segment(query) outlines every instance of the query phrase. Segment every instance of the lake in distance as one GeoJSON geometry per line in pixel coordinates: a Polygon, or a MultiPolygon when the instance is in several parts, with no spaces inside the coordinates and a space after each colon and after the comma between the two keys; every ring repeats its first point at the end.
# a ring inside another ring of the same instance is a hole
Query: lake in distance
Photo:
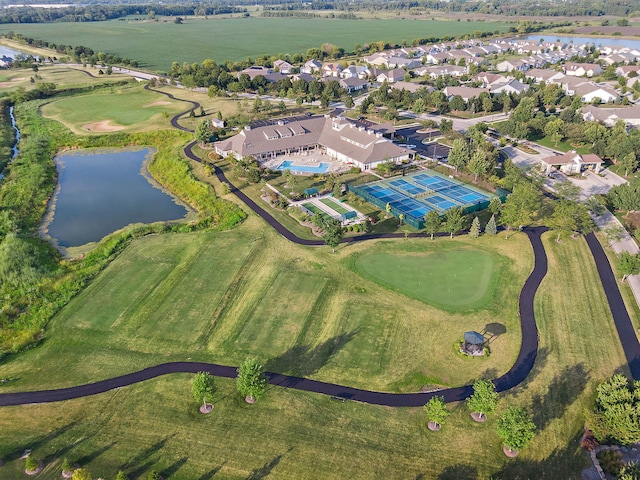
{"type": "Polygon", "coordinates": [[[60,247],[75,247],[98,241],[107,235],[132,223],[149,223],[182,219],[188,212],[185,207],[176,203],[172,197],[152,184],[146,169],[146,163],[156,151],[150,148],[133,150],[107,150],[103,149],[71,151],[58,155],[55,160],[58,171],[58,184],[54,198],[50,206],[50,224],[46,226],[48,235],[55,240],[60,247]]]}

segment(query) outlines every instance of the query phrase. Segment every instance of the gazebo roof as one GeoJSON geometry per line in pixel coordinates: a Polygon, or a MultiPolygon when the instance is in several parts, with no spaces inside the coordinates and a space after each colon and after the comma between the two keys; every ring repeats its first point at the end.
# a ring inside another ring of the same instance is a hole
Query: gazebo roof
{"type": "Polygon", "coordinates": [[[307,189],[302,192],[306,195],[311,195],[318,194],[319,192],[318,188],[314,187],[307,189]]]}
{"type": "Polygon", "coordinates": [[[469,331],[464,333],[464,341],[470,344],[475,345],[479,345],[484,344],[485,340],[484,336],[480,333],[475,331],[469,331]]]}

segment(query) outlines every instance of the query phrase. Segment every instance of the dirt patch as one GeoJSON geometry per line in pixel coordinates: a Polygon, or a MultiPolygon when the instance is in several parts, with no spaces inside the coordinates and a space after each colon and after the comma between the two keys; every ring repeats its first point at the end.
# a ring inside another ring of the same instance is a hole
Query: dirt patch
{"type": "Polygon", "coordinates": [[[18,77],[20,78],[15,78],[8,81],[2,82],[0,82],[0,88],[5,87],[10,87],[14,85],[15,83],[20,81],[25,80],[25,77],[18,77]]]}
{"type": "Polygon", "coordinates": [[[94,132],[105,133],[109,133],[119,131],[124,129],[125,127],[117,125],[111,125],[111,120],[103,120],[105,121],[89,123],[82,126],[82,128],[88,131],[94,132]]]}
{"type": "Polygon", "coordinates": [[[142,108],[145,108],[159,106],[171,105],[171,102],[167,101],[157,101],[143,106],[142,108]]]}
{"type": "Polygon", "coordinates": [[[634,231],[640,228],[640,211],[629,211],[626,215],[622,217],[625,221],[626,225],[632,230],[634,231]]]}

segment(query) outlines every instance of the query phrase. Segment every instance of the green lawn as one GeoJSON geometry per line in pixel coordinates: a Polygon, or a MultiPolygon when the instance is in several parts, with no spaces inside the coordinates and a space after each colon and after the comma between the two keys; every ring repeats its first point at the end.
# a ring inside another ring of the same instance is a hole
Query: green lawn
{"type": "MultiPolygon", "coordinates": [[[[335,256],[322,248],[311,249],[292,246],[253,217],[233,232],[148,237],[135,242],[54,320],[42,345],[0,366],[0,377],[15,378],[0,389],[49,388],[102,378],[163,360],[184,359],[236,362],[249,352],[268,359],[268,367],[378,389],[388,381],[409,391],[419,385],[500,373],[515,357],[518,341],[517,294],[532,265],[526,238],[520,233],[507,240],[501,237],[383,241],[341,247],[335,256]],[[369,252],[411,256],[427,251],[464,251],[486,250],[507,259],[494,302],[487,309],[468,316],[446,313],[355,276],[345,267],[369,252]],[[501,323],[507,330],[492,343],[492,356],[486,359],[465,359],[454,354],[452,344],[466,328],[481,328],[486,323],[501,323]]],[[[27,447],[48,466],[39,478],[58,479],[63,456],[88,466],[95,477],[112,478],[118,468],[126,471],[131,479],[144,478],[152,468],[173,479],[243,479],[264,476],[287,479],[370,478],[512,479],[516,478],[577,479],[588,462],[577,441],[595,385],[625,362],[588,247],[582,239],[556,243],[551,234],[545,239],[550,269],[535,300],[541,347],[534,371],[520,387],[502,396],[501,405],[524,405],[532,409],[539,433],[516,461],[504,458],[495,429],[495,415],[484,425],[472,423],[464,406],[451,405],[452,413],[440,434],[428,433],[421,409],[395,409],[334,401],[324,396],[274,387],[255,406],[247,406],[235,392],[232,380],[220,380],[213,413],[204,418],[189,394],[189,375],[173,375],[85,399],[52,404],[5,408],[0,416],[0,457],[6,461],[1,478],[24,479],[18,457],[27,447]]]]}
{"type": "Polygon", "coordinates": [[[42,78],[35,80],[36,73],[31,68],[27,69],[18,68],[6,70],[0,70],[0,90],[7,92],[23,87],[27,90],[31,90],[37,87],[41,83],[54,83],[59,88],[67,87],[84,86],[101,83],[114,82],[125,80],[131,80],[131,78],[122,74],[102,75],[97,78],[90,77],[84,71],[90,72],[98,77],[98,69],[82,69],[81,67],[73,68],[62,66],[40,66],[37,75],[42,78]],[[32,77],[35,82],[30,82],[32,77]]]}
{"type": "Polygon", "coordinates": [[[548,148],[554,149],[563,152],[567,152],[571,150],[576,150],[577,153],[582,154],[586,154],[591,152],[589,146],[574,146],[564,139],[556,144],[553,140],[545,136],[543,137],[535,136],[531,136],[527,139],[548,148]]]}
{"type": "Polygon", "coordinates": [[[169,127],[169,120],[173,115],[187,109],[187,103],[171,100],[163,95],[143,89],[143,85],[135,85],[130,87],[114,87],[109,91],[65,98],[50,103],[41,107],[42,115],[59,121],[76,133],[102,133],[110,131],[142,131],[169,127]]]}
{"type": "Polygon", "coordinates": [[[473,310],[484,306],[492,299],[497,281],[498,259],[487,252],[475,249],[449,250],[443,252],[439,251],[427,254],[407,255],[398,255],[386,253],[366,254],[359,257],[356,262],[357,271],[392,289],[411,297],[446,310],[473,310]]]}
{"type": "Polygon", "coordinates": [[[342,206],[337,202],[334,200],[330,198],[325,198],[320,200],[321,202],[333,210],[340,214],[345,214],[351,211],[347,209],[342,206]]]}
{"type": "Polygon", "coordinates": [[[405,40],[411,42],[413,38],[456,36],[481,31],[485,32],[506,31],[511,24],[506,22],[461,22],[393,19],[385,20],[351,20],[288,18],[220,18],[212,17],[208,19],[190,18],[182,25],[166,22],[119,21],[33,24],[10,24],[0,25],[0,34],[12,31],[26,36],[72,46],[84,45],[93,49],[137,60],[145,67],[157,70],[168,71],[172,62],[200,62],[207,57],[221,63],[227,60],[238,61],[263,55],[276,55],[280,53],[304,53],[310,48],[319,48],[323,43],[330,42],[351,52],[356,45],[380,41],[399,43],[405,40]]]}

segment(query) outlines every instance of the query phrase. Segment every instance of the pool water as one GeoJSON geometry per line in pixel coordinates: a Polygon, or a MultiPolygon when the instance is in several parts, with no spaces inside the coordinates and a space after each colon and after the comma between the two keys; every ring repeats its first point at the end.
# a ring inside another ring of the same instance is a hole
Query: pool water
{"type": "Polygon", "coordinates": [[[292,172],[313,173],[326,173],[331,165],[327,163],[319,163],[317,166],[299,165],[294,164],[294,161],[286,160],[281,163],[275,170],[283,171],[288,169],[292,172]]]}

